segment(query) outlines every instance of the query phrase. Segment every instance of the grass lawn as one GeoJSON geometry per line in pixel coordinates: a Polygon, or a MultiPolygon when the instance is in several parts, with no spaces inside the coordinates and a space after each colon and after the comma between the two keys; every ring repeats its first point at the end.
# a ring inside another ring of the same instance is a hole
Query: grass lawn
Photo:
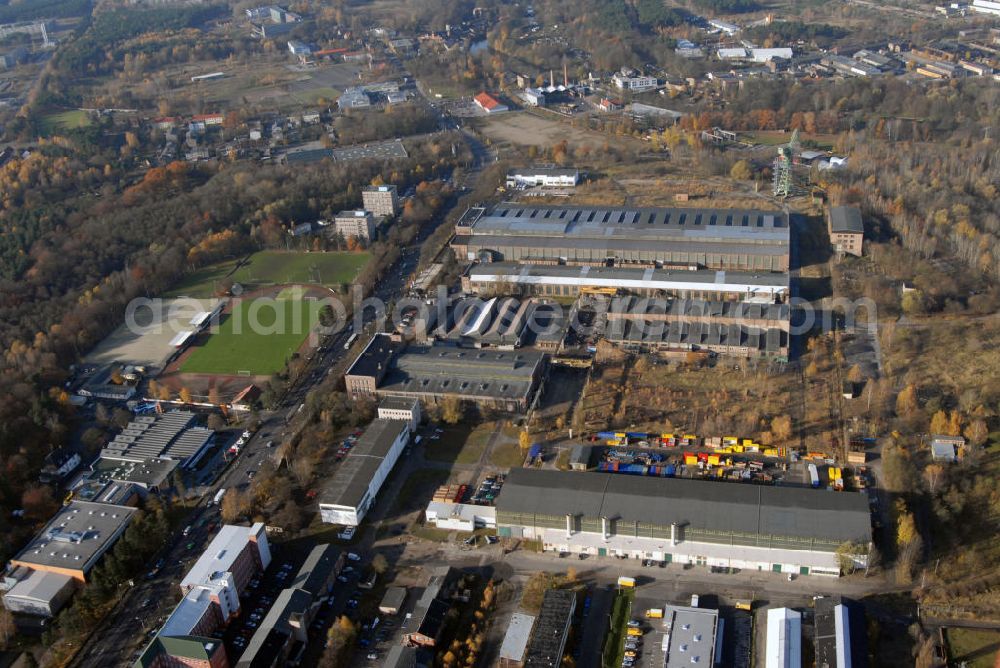
{"type": "Polygon", "coordinates": [[[624,652],[624,641],[627,631],[627,622],[629,621],[632,602],[634,595],[634,589],[619,589],[612,605],[609,630],[605,638],[605,648],[603,654],[603,667],[608,668],[619,668],[622,663],[624,652]]]}
{"type": "Polygon", "coordinates": [[[317,103],[321,99],[325,100],[331,103],[339,97],[341,92],[333,87],[320,87],[291,93],[289,97],[293,99],[300,104],[305,105],[312,105],[317,103]]]}
{"type": "Polygon", "coordinates": [[[87,112],[80,110],[67,110],[69,111],[58,112],[45,115],[40,120],[40,129],[43,134],[48,135],[64,130],[81,128],[91,126],[91,120],[87,112]]]}
{"type": "Polygon", "coordinates": [[[478,463],[484,452],[490,436],[494,428],[493,424],[489,423],[476,426],[470,431],[463,426],[445,428],[439,440],[426,440],[425,456],[431,460],[462,464],[473,464],[478,463]]]}
{"type": "Polygon", "coordinates": [[[968,668],[992,668],[995,664],[1000,643],[1000,632],[992,630],[960,628],[947,628],[945,632],[948,650],[949,665],[964,665],[968,668]]]}
{"type": "Polygon", "coordinates": [[[187,373],[230,374],[245,372],[255,375],[269,375],[282,369],[286,360],[296,352],[318,319],[318,302],[311,300],[289,300],[257,301],[241,303],[235,311],[225,317],[217,332],[210,335],[204,344],[196,347],[182,365],[181,371],[187,373]]]}
{"type": "Polygon", "coordinates": [[[316,284],[333,287],[353,282],[358,273],[370,260],[370,254],[365,252],[311,252],[260,251],[251,255],[247,261],[234,271],[235,262],[231,261],[209,266],[191,273],[167,293],[167,297],[187,296],[197,298],[206,298],[215,296],[219,282],[228,277],[248,289],[261,286],[288,283],[316,284]]]}
{"type": "Polygon", "coordinates": [[[510,468],[520,467],[523,463],[526,457],[525,453],[521,450],[518,441],[497,443],[491,451],[489,457],[490,462],[496,466],[510,468]]]}

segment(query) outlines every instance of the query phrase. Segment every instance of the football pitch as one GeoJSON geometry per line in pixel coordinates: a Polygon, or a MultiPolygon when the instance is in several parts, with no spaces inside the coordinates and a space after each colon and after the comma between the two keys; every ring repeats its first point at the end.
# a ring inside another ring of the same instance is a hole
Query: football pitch
{"type": "Polygon", "coordinates": [[[226,375],[269,375],[283,369],[285,362],[298,350],[318,320],[319,302],[296,295],[289,298],[262,298],[238,301],[232,312],[227,314],[216,332],[212,333],[202,345],[194,347],[180,369],[182,373],[192,373],[226,375]]]}
{"type": "Polygon", "coordinates": [[[224,280],[242,285],[245,291],[264,286],[289,283],[313,284],[331,287],[352,283],[360,270],[367,264],[371,256],[365,252],[300,252],[260,251],[252,255],[236,269],[236,263],[231,261],[208,266],[191,273],[164,296],[179,297],[209,298],[218,294],[224,280]]]}

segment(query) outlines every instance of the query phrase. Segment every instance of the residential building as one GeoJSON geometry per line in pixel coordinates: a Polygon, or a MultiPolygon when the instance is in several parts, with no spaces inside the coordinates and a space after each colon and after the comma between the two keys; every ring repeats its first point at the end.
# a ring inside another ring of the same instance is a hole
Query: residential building
{"type": "MultiPolygon", "coordinates": [[[[825,493],[806,488],[760,486],[677,478],[640,477],[612,474],[513,468],[496,500],[498,535],[540,541],[543,550],[618,556],[630,558],[799,574],[839,575],[841,566],[840,548],[846,541],[867,546],[871,541],[871,521],[866,496],[855,493],[825,493]]],[[[866,555],[852,555],[856,563],[864,565],[866,555]]]]}
{"type": "Polygon", "coordinates": [[[322,522],[357,527],[374,504],[379,491],[409,440],[410,432],[408,423],[403,421],[375,419],[358,440],[319,494],[318,501],[322,522]]]}
{"type": "Polygon", "coordinates": [[[380,402],[377,411],[377,418],[385,420],[394,420],[406,422],[411,433],[415,432],[422,418],[419,399],[402,397],[387,397],[380,402]]]}
{"type": "Polygon", "coordinates": [[[200,668],[230,668],[230,663],[222,640],[208,637],[188,636],[169,637],[156,636],[134,663],[132,668],[177,668],[181,667],[200,668]]]}
{"type": "Polygon", "coordinates": [[[561,665],[576,605],[577,591],[550,589],[545,592],[542,603],[525,655],[524,664],[525,668],[550,668],[561,665]]]}
{"type": "Polygon", "coordinates": [[[311,593],[299,589],[287,588],[280,591],[270,609],[254,632],[242,654],[235,664],[235,668],[269,668],[289,665],[288,659],[292,654],[293,646],[308,644],[308,631],[312,616],[310,609],[313,599],[311,593]]]}
{"type": "Polygon", "coordinates": [[[258,522],[249,527],[234,525],[224,525],[185,576],[180,583],[181,592],[186,593],[207,582],[211,582],[214,577],[220,574],[231,574],[237,602],[235,610],[238,610],[238,594],[243,592],[254,575],[266,569],[271,561],[270,549],[263,523],[258,522]]]}
{"type": "Polygon", "coordinates": [[[481,109],[488,114],[504,112],[508,111],[509,107],[501,102],[491,95],[485,92],[481,92],[474,97],[475,104],[481,109]]]}
{"type": "Polygon", "coordinates": [[[474,262],[484,255],[493,261],[610,267],[625,266],[702,268],[759,272],[786,272],[789,267],[790,231],[787,213],[776,210],[674,208],[607,208],[587,206],[530,205],[506,202],[497,205],[468,226],[457,228],[451,245],[458,258],[474,262]]]}
{"type": "Polygon", "coordinates": [[[659,86],[657,77],[645,76],[631,76],[618,71],[612,78],[614,85],[620,90],[634,93],[638,93],[656,89],[659,86]]]}
{"type": "Polygon", "coordinates": [[[137,508],[84,501],[72,501],[67,505],[62,507],[39,533],[10,562],[11,567],[23,566],[38,571],[62,574],[82,583],[86,581],[87,576],[103,555],[116,543],[130,522],[137,508]]]}
{"type": "Polygon", "coordinates": [[[522,668],[525,664],[525,657],[535,620],[534,616],[521,613],[514,613],[511,617],[500,648],[499,659],[499,668],[522,668]]]}
{"type": "Polygon", "coordinates": [[[614,98],[602,98],[599,103],[600,109],[605,112],[609,112],[620,111],[624,106],[621,100],[614,98]]]}
{"type": "Polygon", "coordinates": [[[400,203],[396,185],[380,185],[366,187],[362,190],[363,208],[377,216],[381,216],[394,217],[400,212],[400,203]]]}
{"type": "Polygon", "coordinates": [[[662,649],[664,656],[663,668],[689,668],[693,666],[715,666],[721,658],[716,656],[718,640],[721,634],[719,614],[717,610],[686,606],[665,605],[663,621],[664,637],[662,649]]]}
{"type": "Polygon", "coordinates": [[[506,184],[507,188],[520,187],[542,187],[563,188],[574,187],[578,185],[580,177],[579,170],[571,168],[539,167],[530,167],[509,171],[506,177],[506,184]]]}
{"type": "Polygon", "coordinates": [[[375,236],[375,229],[374,220],[371,212],[363,210],[353,210],[349,211],[342,211],[334,217],[334,230],[345,239],[353,238],[366,242],[372,241],[375,236]]]}
{"type": "Polygon", "coordinates": [[[827,217],[828,231],[831,243],[837,252],[861,256],[863,251],[864,229],[860,210],[851,206],[838,206],[829,208],[827,217]]]}
{"type": "Polygon", "coordinates": [[[765,657],[765,668],[802,668],[802,613],[788,608],[772,608],[767,610],[766,644],[765,657]]]}
{"type": "Polygon", "coordinates": [[[263,523],[256,523],[251,526],[224,525],[181,581],[180,587],[183,597],[163,624],[156,635],[133,665],[137,668],[173,668],[177,666],[211,666],[215,668],[227,668],[231,665],[221,642],[208,636],[225,625],[241,611],[240,597],[246,590],[251,579],[267,568],[271,560],[270,549],[263,523]]]}

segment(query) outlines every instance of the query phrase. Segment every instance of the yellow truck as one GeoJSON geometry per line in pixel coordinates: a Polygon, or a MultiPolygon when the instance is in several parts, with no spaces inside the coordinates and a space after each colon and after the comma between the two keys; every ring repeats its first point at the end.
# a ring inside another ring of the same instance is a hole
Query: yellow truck
{"type": "Polygon", "coordinates": [[[638,637],[643,635],[642,629],[635,627],[629,627],[627,630],[627,636],[638,637]]]}
{"type": "Polygon", "coordinates": [[[635,578],[622,576],[619,577],[617,582],[619,587],[634,588],[636,584],[635,578]]]}
{"type": "Polygon", "coordinates": [[[646,610],[645,616],[649,619],[661,619],[664,617],[664,613],[663,609],[657,608],[651,608],[646,610]]]}

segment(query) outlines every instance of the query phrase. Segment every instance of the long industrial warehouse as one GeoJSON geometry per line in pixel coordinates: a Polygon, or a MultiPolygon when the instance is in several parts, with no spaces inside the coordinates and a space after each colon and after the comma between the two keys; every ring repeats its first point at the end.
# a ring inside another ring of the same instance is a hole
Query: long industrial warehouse
{"type": "Polygon", "coordinates": [[[496,501],[498,533],[502,536],[540,540],[544,550],[593,554],[799,574],[840,575],[840,560],[836,551],[846,542],[868,546],[871,540],[870,514],[864,494],[820,492],[810,489],[608,474],[525,469],[512,469],[496,501]]]}
{"type": "Polygon", "coordinates": [[[478,216],[464,217],[457,227],[452,245],[457,257],[471,261],[487,257],[501,261],[619,266],[628,265],[722,269],[740,271],[783,272],[789,270],[790,228],[787,214],[781,211],[680,208],[613,208],[527,205],[514,203],[502,203],[478,216]]]}

